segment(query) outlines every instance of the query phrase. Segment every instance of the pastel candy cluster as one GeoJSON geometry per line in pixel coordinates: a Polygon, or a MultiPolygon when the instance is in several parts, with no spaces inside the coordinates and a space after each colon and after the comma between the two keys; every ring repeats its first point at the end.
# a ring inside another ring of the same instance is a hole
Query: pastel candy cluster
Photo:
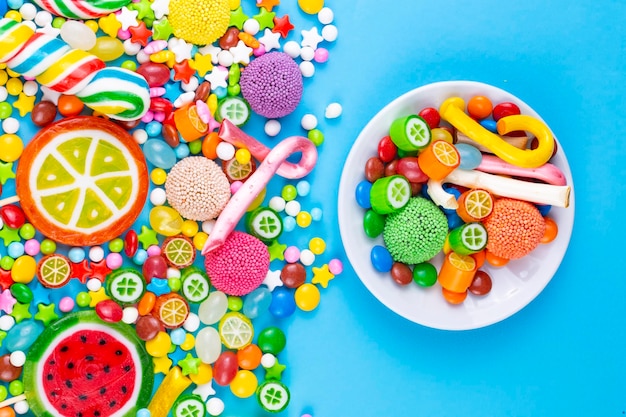
{"type": "Polygon", "coordinates": [[[148,111],[150,103],[149,87],[143,76],[122,68],[107,68],[104,62],[93,54],[77,49],[73,49],[62,40],[43,33],[36,33],[28,25],[5,18],[0,20],[0,63],[6,63],[8,68],[27,77],[35,78],[40,84],[54,91],[69,95],[75,95],[89,107],[112,118],[120,120],[135,120],[140,118],[148,111]]]}
{"type": "Polygon", "coordinates": [[[74,19],[90,19],[105,16],[120,9],[130,3],[130,0],[32,0],[42,8],[56,15],[74,19]]]}

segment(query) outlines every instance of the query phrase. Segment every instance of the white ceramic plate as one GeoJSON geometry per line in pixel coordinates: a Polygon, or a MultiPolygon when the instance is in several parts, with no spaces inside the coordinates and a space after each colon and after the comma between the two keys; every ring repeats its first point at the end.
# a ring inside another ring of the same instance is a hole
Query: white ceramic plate
{"type": "MultiPolygon", "coordinates": [[[[572,177],[566,157],[561,147],[552,162],[563,171],[572,189],[569,208],[551,208],[550,215],[559,226],[558,236],[553,242],[540,246],[524,258],[510,261],[506,267],[498,268],[482,267],[493,277],[493,289],[488,295],[481,297],[470,294],[461,305],[451,305],[444,300],[439,283],[427,289],[413,284],[403,287],[395,284],[388,273],[380,273],[373,268],[370,261],[370,252],[373,245],[384,244],[382,238],[372,239],[365,235],[362,224],[364,211],[355,201],[355,191],[357,184],[364,179],[364,165],[369,158],[377,155],[377,146],[380,139],[388,134],[389,127],[395,118],[417,113],[425,107],[437,108],[447,97],[458,96],[468,100],[475,95],[485,95],[495,103],[506,101],[517,103],[523,113],[541,118],[532,108],[506,91],[483,83],[464,81],[450,81],[430,84],[411,91],[396,99],[381,110],[364,128],[353,145],[345,164],[340,181],[338,207],[340,232],[347,255],[357,275],[372,294],[391,310],[411,321],[433,328],[451,330],[463,330],[483,327],[503,320],[517,312],[533,300],[544,288],[556,272],[566,251],[572,232],[574,216],[574,198],[572,177]]],[[[439,268],[442,258],[441,253],[432,262],[439,268]]]]}

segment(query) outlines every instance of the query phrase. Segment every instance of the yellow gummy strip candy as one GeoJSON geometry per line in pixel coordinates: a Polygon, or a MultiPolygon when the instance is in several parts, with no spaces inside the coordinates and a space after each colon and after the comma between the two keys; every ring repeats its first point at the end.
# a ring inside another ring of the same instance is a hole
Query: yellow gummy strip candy
{"type": "Polygon", "coordinates": [[[192,381],[187,377],[183,375],[180,367],[173,366],[163,380],[156,392],[147,408],[150,412],[152,417],[167,417],[167,416],[175,401],[184,390],[191,385],[192,381]]]}
{"type": "Polygon", "coordinates": [[[527,149],[519,149],[501,139],[499,136],[488,131],[464,112],[465,102],[461,97],[451,97],[443,102],[439,110],[440,115],[457,129],[474,141],[486,147],[503,160],[517,166],[525,168],[535,168],[543,165],[551,158],[554,148],[554,139],[548,127],[538,119],[527,115],[515,115],[504,117],[497,122],[497,131],[501,135],[520,129],[534,134],[538,141],[538,146],[535,150],[527,149]]]}

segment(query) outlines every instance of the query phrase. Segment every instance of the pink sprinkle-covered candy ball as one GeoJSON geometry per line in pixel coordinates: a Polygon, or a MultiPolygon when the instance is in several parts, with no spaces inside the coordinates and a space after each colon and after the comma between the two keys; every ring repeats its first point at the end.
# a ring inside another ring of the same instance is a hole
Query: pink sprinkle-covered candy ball
{"type": "Polygon", "coordinates": [[[258,57],[249,64],[242,73],[240,80],[241,91],[243,96],[249,103],[253,111],[267,118],[280,118],[293,112],[300,102],[303,91],[303,81],[302,74],[298,65],[290,56],[282,52],[271,52],[258,57]]]}
{"type": "Polygon", "coordinates": [[[205,267],[212,284],[216,289],[229,295],[238,296],[246,295],[261,285],[265,278],[269,269],[270,260],[268,248],[264,243],[255,237],[246,233],[234,231],[228,237],[222,246],[208,253],[205,259],[205,267]]]}

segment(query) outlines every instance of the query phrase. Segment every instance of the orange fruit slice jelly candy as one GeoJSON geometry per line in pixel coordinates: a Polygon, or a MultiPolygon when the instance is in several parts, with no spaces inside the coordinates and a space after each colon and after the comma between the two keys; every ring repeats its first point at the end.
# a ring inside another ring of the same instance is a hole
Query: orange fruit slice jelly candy
{"type": "Polygon", "coordinates": [[[29,143],[20,159],[16,175],[16,190],[23,209],[30,222],[44,235],[58,242],[74,246],[97,245],[117,237],[133,224],[139,215],[145,203],[149,186],[147,168],[142,151],[130,135],[122,128],[108,120],[87,116],[78,116],[61,120],[41,130],[29,143]]]}

